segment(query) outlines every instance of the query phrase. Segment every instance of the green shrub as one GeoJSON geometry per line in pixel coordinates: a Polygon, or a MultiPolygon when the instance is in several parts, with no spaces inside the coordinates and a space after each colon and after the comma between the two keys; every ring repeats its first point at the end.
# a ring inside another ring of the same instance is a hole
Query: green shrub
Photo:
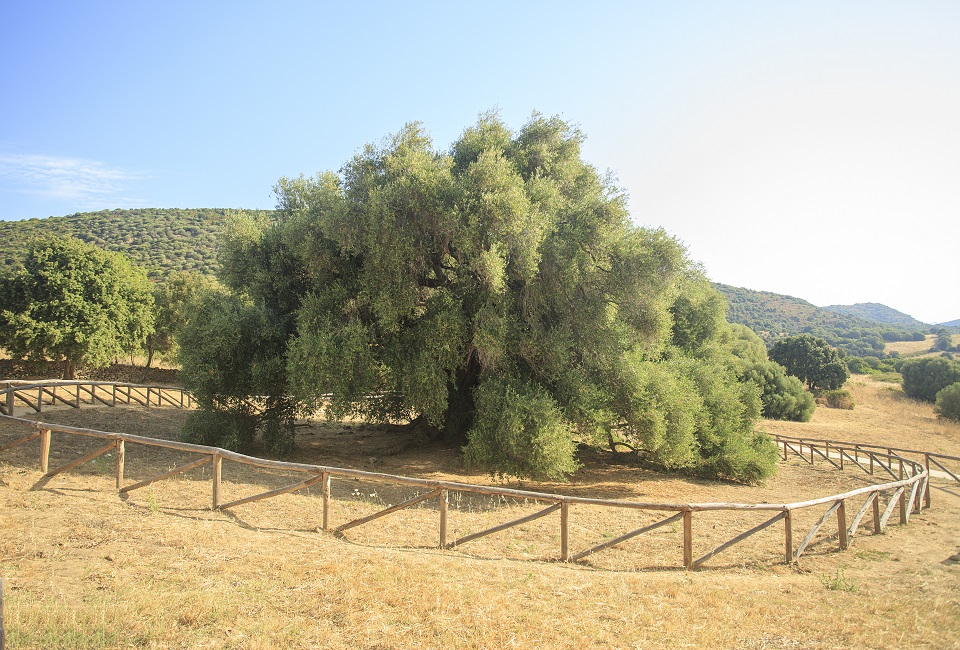
{"type": "Polygon", "coordinates": [[[926,357],[918,359],[913,359],[904,363],[901,369],[903,377],[903,390],[908,396],[925,401],[934,402],[939,391],[952,384],[960,381],[960,362],[942,357],[926,357]]]}
{"type": "Polygon", "coordinates": [[[855,402],[848,390],[842,389],[826,391],[819,394],[820,400],[830,408],[834,408],[848,410],[853,410],[855,406],[855,402]]]}
{"type": "Polygon", "coordinates": [[[940,417],[956,421],[960,421],[960,382],[956,382],[944,388],[937,393],[935,410],[940,417]]]}
{"type": "Polygon", "coordinates": [[[762,412],[763,416],[772,419],[806,422],[810,420],[815,409],[815,399],[803,386],[799,379],[787,374],[785,369],[778,363],[771,361],[766,361],[755,364],[744,371],[742,378],[759,386],[761,392],[762,412]]]}
{"type": "Polygon", "coordinates": [[[536,385],[512,381],[502,378],[489,378],[479,385],[476,391],[477,416],[468,435],[469,442],[463,450],[468,464],[475,467],[496,467],[498,475],[540,479],[561,479],[578,468],[574,457],[575,446],[570,429],[557,404],[546,391],[536,385]]]}

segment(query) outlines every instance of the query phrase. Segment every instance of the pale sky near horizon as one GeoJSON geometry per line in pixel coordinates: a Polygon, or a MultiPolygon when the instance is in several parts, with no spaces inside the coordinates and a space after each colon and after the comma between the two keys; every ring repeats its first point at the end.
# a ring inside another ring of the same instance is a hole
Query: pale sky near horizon
{"type": "Polygon", "coordinates": [[[364,143],[377,142],[410,121],[421,121],[438,149],[446,149],[480,113],[497,107],[509,126],[519,130],[534,110],[579,124],[587,139],[582,154],[601,170],[611,169],[628,193],[635,222],[669,230],[717,282],[796,296],[818,305],[880,302],[931,324],[960,317],[960,2],[602,2],[352,2],[37,2],[0,4],[0,219],[40,218],[101,209],[144,207],[273,208],[272,187],[279,177],[339,169],[364,143]]]}

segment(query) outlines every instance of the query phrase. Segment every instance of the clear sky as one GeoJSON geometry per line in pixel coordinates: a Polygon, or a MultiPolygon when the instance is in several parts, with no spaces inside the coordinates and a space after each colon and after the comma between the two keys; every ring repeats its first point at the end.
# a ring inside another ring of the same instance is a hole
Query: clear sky
{"type": "Polygon", "coordinates": [[[618,174],[637,224],[661,226],[681,240],[714,281],[801,297],[818,305],[880,302],[929,323],[960,317],[960,1],[660,2],[333,2],[46,2],[0,3],[0,219],[39,218],[107,208],[156,207],[273,208],[272,187],[278,178],[338,169],[358,148],[399,130],[407,121],[421,121],[442,150],[483,112],[497,107],[506,123],[519,129],[535,110],[577,123],[587,137],[583,155],[597,167],[618,174]]]}

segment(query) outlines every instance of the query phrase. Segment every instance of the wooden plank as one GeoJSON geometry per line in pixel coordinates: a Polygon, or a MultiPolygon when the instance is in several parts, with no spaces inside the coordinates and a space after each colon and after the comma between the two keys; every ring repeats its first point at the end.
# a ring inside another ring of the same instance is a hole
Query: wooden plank
{"type": "Polygon", "coordinates": [[[475,533],[465,536],[451,543],[448,548],[453,548],[473,540],[505,530],[509,528],[529,522],[550,514],[561,508],[561,502],[558,502],[545,509],[524,517],[475,533]]]}
{"type": "Polygon", "coordinates": [[[878,492],[871,492],[868,496],[863,505],[859,510],[853,519],[848,531],[848,536],[853,537],[856,533],[856,531],[859,526],[860,522],[875,501],[878,497],[878,492]]]}
{"type": "Polygon", "coordinates": [[[112,441],[107,445],[85,455],[50,472],[46,475],[51,477],[67,471],[83,464],[115,449],[116,445],[116,441],[112,441]]]}
{"type": "Polygon", "coordinates": [[[934,464],[941,470],[949,475],[954,481],[960,482],[960,477],[952,472],[939,462],[935,459],[939,456],[932,454],[931,453],[928,457],[930,461],[934,464]]]}
{"type": "Polygon", "coordinates": [[[835,511],[839,509],[842,504],[842,500],[838,500],[829,508],[812,528],[798,547],[794,556],[794,560],[798,561],[805,549],[813,539],[817,532],[835,511]]]}
{"type": "Polygon", "coordinates": [[[711,558],[725,550],[786,517],[787,510],[780,513],[768,520],[718,546],[693,562],[693,568],[697,568],[711,558]]]}
{"type": "Polygon", "coordinates": [[[220,506],[221,510],[227,509],[241,505],[297,491],[311,486],[323,480],[325,477],[323,473],[293,484],[273,490],[255,495],[239,499],[220,506]]]}
{"type": "Polygon", "coordinates": [[[389,507],[371,515],[349,522],[338,527],[335,531],[342,532],[350,528],[355,527],[412,506],[440,495],[441,490],[437,489],[399,504],[389,507]]]}
{"type": "Polygon", "coordinates": [[[813,445],[811,445],[811,450],[816,452],[820,456],[829,462],[838,469],[842,469],[842,467],[829,456],[829,447],[826,453],[817,448],[813,445]]]}
{"type": "Polygon", "coordinates": [[[900,497],[905,490],[902,486],[896,490],[896,491],[888,503],[883,513],[880,518],[880,530],[881,532],[886,525],[889,518],[900,497]]]}
{"type": "Polygon", "coordinates": [[[692,534],[692,512],[689,510],[684,510],[682,514],[683,516],[683,564],[685,569],[689,570],[693,569],[692,534]]]}
{"type": "MultiPolygon", "coordinates": [[[[896,473],[892,471],[892,470],[887,464],[891,462],[892,458],[888,456],[887,459],[887,463],[884,463],[881,459],[877,459],[876,464],[882,468],[888,473],[895,479],[900,480],[896,473]]],[[[872,462],[876,454],[872,452],[867,452],[870,453],[871,460],[872,462]]],[[[871,464],[873,467],[873,462],[871,464]]]]}
{"type": "Polygon", "coordinates": [[[206,464],[212,462],[212,455],[181,467],[173,469],[159,475],[119,489],[120,493],[127,493],[146,486],[174,475],[188,471],[206,464]]]}
{"type": "Polygon", "coordinates": [[[163,389],[158,389],[157,394],[157,405],[162,407],[162,403],[165,401],[169,404],[175,407],[182,405],[182,398],[180,404],[175,400],[164,394],[163,389]]]}
{"type": "Polygon", "coordinates": [[[128,403],[135,402],[142,406],[147,406],[146,398],[144,397],[143,393],[137,392],[134,395],[134,386],[127,386],[127,393],[128,403]]]}
{"type": "Polygon", "coordinates": [[[569,559],[572,561],[577,561],[589,555],[619,544],[632,538],[676,521],[683,516],[683,512],[679,512],[668,518],[640,528],[632,531],[588,549],[574,555],[569,559]]]}
{"type": "Polygon", "coordinates": [[[785,443],[785,447],[789,448],[793,452],[806,462],[812,464],[812,462],[807,459],[802,452],[802,446],[799,450],[789,443],[785,443]]]}
{"type": "Polygon", "coordinates": [[[840,448],[841,460],[845,457],[849,460],[855,464],[862,470],[866,473],[870,473],[868,468],[863,466],[859,461],[858,456],[855,449],[855,455],[853,456],[847,453],[846,449],[840,448]]]}
{"type": "Polygon", "coordinates": [[[0,451],[7,450],[35,439],[40,437],[41,435],[40,431],[35,431],[21,438],[6,444],[0,447],[0,451]]]}
{"type": "Polygon", "coordinates": [[[920,480],[914,482],[910,492],[909,498],[907,499],[906,510],[906,514],[904,523],[909,523],[909,519],[912,512],[914,508],[914,504],[916,499],[918,490],[920,486],[920,480]]]}

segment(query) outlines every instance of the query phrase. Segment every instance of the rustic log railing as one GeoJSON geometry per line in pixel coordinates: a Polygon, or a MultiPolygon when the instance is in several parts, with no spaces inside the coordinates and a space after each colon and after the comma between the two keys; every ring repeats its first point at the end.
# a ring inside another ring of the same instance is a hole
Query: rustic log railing
{"type": "Polygon", "coordinates": [[[869,474],[882,471],[894,480],[838,494],[795,503],[653,503],[581,497],[399,476],[367,471],[264,459],[208,446],[79,428],[14,417],[17,406],[40,414],[44,405],[60,404],[79,409],[82,404],[189,407],[192,403],[189,394],[179,388],[98,382],[49,382],[41,384],[8,384],[6,389],[0,388],[1,419],[27,424],[35,431],[0,447],[2,451],[40,438],[40,470],[48,477],[65,472],[112,451],[116,451],[116,489],[124,494],[208,464],[212,465],[212,508],[222,510],[298,491],[317,484],[322,486],[322,529],[330,530],[332,478],[361,479],[416,488],[424,491],[411,499],[335,527],[337,534],[427,501],[437,500],[439,516],[439,547],[447,550],[560,511],[560,561],[576,561],[674,522],[682,521],[682,567],[694,570],[732,546],[783,520],[784,526],[783,558],[786,563],[797,562],[826,523],[836,516],[838,549],[846,549],[866,514],[872,510],[872,533],[882,532],[894,510],[899,510],[899,524],[908,524],[911,514],[931,505],[929,482],[932,464],[938,477],[960,482],[960,469],[946,467],[960,458],[926,452],[853,443],[775,436],[783,460],[795,455],[811,466],[818,460],[841,470],[852,465],[869,474]],[[451,491],[528,500],[546,505],[535,513],[448,541],[448,496],[451,491]],[[570,505],[580,505],[670,513],[666,517],[595,546],[574,553],[570,552],[570,505]],[[303,473],[308,477],[283,487],[225,503],[222,496],[222,465],[224,460],[264,468],[303,473]],[[745,511],[773,513],[768,519],[694,558],[694,515],[698,512],[745,511]],[[130,485],[123,485],[127,443],[176,450],[202,456],[193,462],[130,485]],[[102,439],[110,442],[57,468],[49,469],[51,437],[54,432],[102,439]],[[794,546],[795,512],[827,505],[827,509],[798,545],[794,546]],[[848,524],[847,503],[856,504],[859,499],[865,499],[848,524]]]}

